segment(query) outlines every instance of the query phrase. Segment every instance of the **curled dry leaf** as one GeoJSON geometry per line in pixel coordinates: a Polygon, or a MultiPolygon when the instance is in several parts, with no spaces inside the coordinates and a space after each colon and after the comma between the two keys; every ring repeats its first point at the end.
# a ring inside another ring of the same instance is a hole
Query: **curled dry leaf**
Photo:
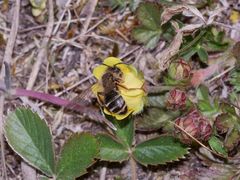
{"type": "Polygon", "coordinates": [[[199,10],[193,6],[185,5],[175,5],[177,6],[173,6],[165,9],[162,14],[161,17],[162,24],[164,24],[170,20],[174,15],[181,13],[183,13],[183,15],[188,16],[195,16],[199,18],[203,23],[207,23],[206,22],[204,18],[199,10]]]}
{"type": "Polygon", "coordinates": [[[181,30],[184,34],[185,35],[191,34],[192,33],[196,30],[197,30],[205,25],[203,24],[205,23],[201,23],[197,24],[190,24],[185,26],[181,28],[181,30]]]}
{"type": "Polygon", "coordinates": [[[183,35],[182,31],[178,31],[172,42],[169,46],[170,47],[168,47],[161,52],[156,55],[157,62],[159,67],[160,71],[163,71],[167,69],[168,68],[171,61],[171,57],[172,57],[177,54],[178,51],[181,45],[182,41],[183,35]]]}
{"type": "Polygon", "coordinates": [[[209,15],[207,22],[208,25],[212,24],[215,18],[221,14],[221,13],[225,8],[216,7],[215,10],[211,11],[208,13],[209,15]]]}
{"type": "MultiPolygon", "coordinates": [[[[216,73],[219,72],[219,73],[224,71],[226,72],[232,69],[236,64],[236,59],[232,54],[227,51],[219,57],[215,59],[208,59],[209,65],[207,68],[193,71],[192,72],[191,84],[196,87],[212,76],[216,73]],[[212,61],[215,63],[211,64],[211,62],[212,61]]],[[[214,79],[216,78],[211,78],[214,79]]],[[[213,80],[208,80],[211,81],[213,80]]]]}

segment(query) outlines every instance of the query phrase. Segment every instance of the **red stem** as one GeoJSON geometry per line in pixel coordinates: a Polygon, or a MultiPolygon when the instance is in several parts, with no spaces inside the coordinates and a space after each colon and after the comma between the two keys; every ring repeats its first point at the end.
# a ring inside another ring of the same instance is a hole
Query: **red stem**
{"type": "MultiPolygon", "coordinates": [[[[18,96],[25,96],[37,99],[44,101],[46,101],[56,105],[65,107],[66,108],[78,111],[81,113],[84,113],[89,112],[90,108],[85,105],[81,104],[81,102],[77,103],[73,101],[66,100],[55,96],[53,95],[48,94],[34,91],[30,90],[23,89],[17,88],[11,92],[11,95],[18,96]]],[[[92,111],[92,106],[91,109],[92,111]]]]}

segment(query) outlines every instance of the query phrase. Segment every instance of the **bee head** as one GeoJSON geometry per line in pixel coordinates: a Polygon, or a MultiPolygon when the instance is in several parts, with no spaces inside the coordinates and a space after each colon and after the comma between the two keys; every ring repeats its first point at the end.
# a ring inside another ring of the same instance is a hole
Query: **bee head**
{"type": "Polygon", "coordinates": [[[116,64],[112,67],[105,64],[102,64],[108,67],[107,71],[113,75],[113,81],[118,81],[116,82],[121,81],[123,74],[120,68],[117,67],[118,64],[122,64],[123,63],[120,63],[116,64]]]}

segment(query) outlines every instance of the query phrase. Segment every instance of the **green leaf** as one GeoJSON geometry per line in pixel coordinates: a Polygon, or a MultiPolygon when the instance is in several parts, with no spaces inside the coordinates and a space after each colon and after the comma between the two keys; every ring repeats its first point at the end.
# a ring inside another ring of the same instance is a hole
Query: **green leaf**
{"type": "Polygon", "coordinates": [[[137,129],[145,130],[152,129],[158,129],[166,126],[166,122],[167,123],[172,120],[179,116],[180,114],[179,112],[169,111],[162,109],[151,107],[149,108],[147,108],[147,110],[143,112],[144,113],[140,116],[136,117],[137,129]]]}
{"type": "Polygon", "coordinates": [[[227,131],[227,135],[224,142],[224,146],[230,151],[233,150],[234,146],[235,148],[239,142],[240,137],[240,133],[238,129],[236,128],[234,128],[228,132],[227,131]]]}
{"type": "Polygon", "coordinates": [[[162,32],[160,28],[156,30],[152,30],[145,27],[143,26],[139,26],[141,27],[137,27],[132,30],[132,35],[135,40],[136,40],[140,43],[144,43],[146,46],[146,47],[151,49],[155,47],[157,44],[160,38],[160,36],[162,32]]]}
{"type": "Polygon", "coordinates": [[[176,139],[170,136],[162,136],[146,141],[145,142],[138,144],[133,152],[133,155],[136,160],[143,165],[152,165],[165,164],[168,162],[179,160],[180,158],[184,158],[184,154],[185,156],[188,152],[188,149],[181,143],[176,139]]]}
{"type": "Polygon", "coordinates": [[[147,105],[152,107],[165,108],[166,106],[165,101],[166,103],[166,95],[148,95],[148,103],[147,105]]]}
{"type": "Polygon", "coordinates": [[[209,117],[213,117],[215,115],[219,112],[219,101],[220,100],[216,99],[214,101],[209,98],[209,92],[207,87],[201,84],[197,90],[197,97],[198,101],[197,105],[202,114],[209,117]]]}
{"type": "Polygon", "coordinates": [[[128,159],[129,155],[128,150],[125,146],[110,136],[106,134],[99,134],[98,133],[97,138],[100,144],[100,159],[102,160],[116,162],[121,162],[128,159]]]}
{"type": "Polygon", "coordinates": [[[206,50],[204,48],[200,47],[197,49],[197,52],[200,59],[203,63],[207,63],[208,58],[208,54],[206,50]]]}
{"type": "Polygon", "coordinates": [[[200,85],[197,90],[197,94],[195,95],[197,95],[197,99],[200,100],[210,101],[209,100],[209,91],[207,87],[203,85],[200,85]]]}
{"type": "Polygon", "coordinates": [[[83,133],[79,134],[76,134],[71,137],[70,138],[62,148],[59,160],[57,164],[57,179],[70,180],[71,178],[71,180],[84,174],[87,172],[86,170],[90,165],[94,163],[94,158],[96,158],[98,154],[99,149],[98,144],[96,138],[92,135],[88,133],[83,133]]]}
{"type": "Polygon", "coordinates": [[[131,11],[135,11],[139,5],[142,0],[130,0],[130,7],[131,11]]]}
{"type": "Polygon", "coordinates": [[[199,100],[197,105],[199,109],[203,115],[211,118],[212,117],[213,117],[219,113],[219,100],[217,99],[215,99],[213,103],[212,103],[208,101],[203,100],[199,100]]]}
{"type": "Polygon", "coordinates": [[[227,152],[223,145],[223,141],[222,143],[216,136],[212,136],[208,142],[211,148],[211,149],[220,154],[225,156],[226,158],[227,156],[227,152]]]}
{"type": "MultiPolygon", "coordinates": [[[[221,115],[218,116],[218,118],[220,121],[223,127],[222,127],[224,131],[227,129],[231,129],[229,130],[235,129],[240,132],[240,126],[239,117],[236,113],[234,107],[231,106],[225,103],[222,103],[220,107],[222,111],[223,111],[221,115]]],[[[230,134],[229,132],[228,135],[230,134]]]]}
{"type": "Polygon", "coordinates": [[[192,48],[185,52],[184,53],[182,56],[183,59],[188,60],[195,54],[197,53],[197,49],[193,47],[194,48],[192,48]]]}
{"type": "Polygon", "coordinates": [[[227,115],[231,115],[237,117],[239,116],[236,114],[236,110],[235,107],[227,103],[221,103],[221,109],[223,112],[224,113],[229,114],[227,115]]]}
{"type": "Polygon", "coordinates": [[[156,30],[160,28],[160,9],[158,5],[154,3],[146,2],[147,3],[142,3],[140,4],[138,9],[137,10],[137,17],[143,26],[147,27],[147,28],[152,30],[156,30]]]}
{"type": "Polygon", "coordinates": [[[124,146],[128,148],[132,146],[132,143],[134,135],[134,123],[133,119],[129,117],[130,118],[125,119],[121,121],[117,120],[112,121],[112,122],[117,129],[115,132],[116,137],[121,141],[124,146]]]}
{"type": "Polygon", "coordinates": [[[240,92],[240,69],[238,68],[234,69],[231,73],[230,77],[230,81],[231,85],[233,85],[234,90],[236,93],[240,92]]]}
{"type": "Polygon", "coordinates": [[[200,29],[197,33],[195,37],[194,37],[191,35],[192,36],[188,36],[184,38],[184,43],[183,43],[181,48],[178,53],[181,57],[182,56],[187,52],[191,51],[191,49],[195,49],[197,52],[197,48],[200,46],[201,46],[203,40],[206,35],[207,31],[207,29],[200,29]]]}
{"type": "Polygon", "coordinates": [[[44,173],[49,176],[53,176],[54,170],[54,156],[53,147],[50,130],[44,120],[39,117],[37,113],[32,112],[30,109],[22,108],[18,108],[15,112],[11,112],[7,117],[4,128],[6,138],[9,144],[13,149],[17,153],[26,161],[30,164],[44,173]]]}
{"type": "Polygon", "coordinates": [[[220,43],[212,41],[208,41],[206,46],[208,51],[223,51],[227,49],[229,45],[229,43],[220,43]]]}
{"type": "Polygon", "coordinates": [[[120,9],[124,9],[125,8],[127,4],[125,0],[109,0],[109,3],[112,9],[119,8],[120,9]]]}

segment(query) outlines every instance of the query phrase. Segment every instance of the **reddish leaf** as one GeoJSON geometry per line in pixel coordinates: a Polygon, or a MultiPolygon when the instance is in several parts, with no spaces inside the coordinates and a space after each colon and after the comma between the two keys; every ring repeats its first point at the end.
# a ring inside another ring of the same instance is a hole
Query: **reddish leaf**
{"type": "Polygon", "coordinates": [[[191,84],[196,87],[199,85],[212,75],[219,69],[219,64],[214,64],[212,65],[211,65],[208,67],[204,69],[200,69],[192,72],[192,75],[191,84]]]}

